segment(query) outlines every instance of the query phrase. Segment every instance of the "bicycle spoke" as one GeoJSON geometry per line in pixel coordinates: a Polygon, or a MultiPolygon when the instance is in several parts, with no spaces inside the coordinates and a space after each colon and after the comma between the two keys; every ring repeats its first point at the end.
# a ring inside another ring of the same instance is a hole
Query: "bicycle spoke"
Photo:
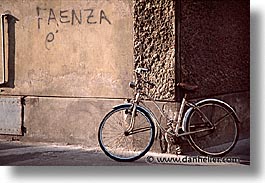
{"type": "Polygon", "coordinates": [[[109,142],[107,143],[112,142],[118,141],[116,140],[123,137],[121,135],[117,137],[118,136],[116,136],[110,139],[108,138],[104,138],[106,139],[108,139],[104,141],[106,145],[106,142],[109,142]]]}
{"type": "Polygon", "coordinates": [[[218,120],[217,121],[216,123],[215,121],[215,126],[216,126],[227,117],[233,114],[232,111],[231,113],[227,113],[226,115],[222,117],[218,120]]]}
{"type": "Polygon", "coordinates": [[[149,127],[142,127],[144,128],[134,129],[128,134],[130,135],[137,134],[137,133],[149,131],[151,128],[149,127]]]}
{"type": "Polygon", "coordinates": [[[119,124],[125,124],[123,123],[122,123],[121,119],[115,116],[113,117],[116,119],[118,119],[116,120],[120,122],[118,124],[120,125],[116,125],[120,130],[124,130],[124,128],[119,124]]]}
{"type": "Polygon", "coordinates": [[[127,147],[127,148],[130,152],[131,147],[128,146],[129,142],[128,144],[128,140],[129,139],[125,138],[126,143],[125,143],[127,147]]]}
{"type": "Polygon", "coordinates": [[[212,102],[206,102],[196,108],[191,115],[189,119],[189,125],[188,129],[190,134],[189,139],[190,143],[198,150],[203,153],[211,155],[219,155],[227,153],[233,147],[236,142],[238,133],[237,132],[237,126],[236,121],[231,110],[221,103],[214,101],[212,102]],[[220,123],[224,121],[226,123],[220,123]],[[199,111],[198,113],[195,111],[199,111]]]}
{"type": "Polygon", "coordinates": [[[142,112],[136,111],[136,114],[133,125],[131,123],[131,118],[126,113],[127,108],[123,108],[119,110],[113,110],[113,112],[110,112],[108,117],[101,124],[99,132],[99,136],[100,146],[107,155],[116,160],[123,161],[130,161],[134,159],[137,159],[146,153],[150,148],[153,142],[154,138],[154,126],[149,120],[142,112]],[[126,131],[131,124],[132,126],[132,131],[126,136],[126,131]]]}

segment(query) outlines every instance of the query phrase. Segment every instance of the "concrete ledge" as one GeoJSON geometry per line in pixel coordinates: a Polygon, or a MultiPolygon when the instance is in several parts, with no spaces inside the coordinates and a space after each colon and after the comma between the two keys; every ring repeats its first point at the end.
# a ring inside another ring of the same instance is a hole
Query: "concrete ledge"
{"type": "Polygon", "coordinates": [[[81,144],[85,144],[89,146],[93,147],[98,145],[97,139],[97,135],[98,127],[101,121],[105,115],[113,106],[125,102],[120,99],[115,100],[105,99],[107,100],[99,99],[78,99],[56,98],[34,98],[30,97],[26,98],[25,115],[25,121],[24,126],[26,127],[27,131],[24,138],[25,140],[36,141],[46,141],[59,142],[81,144]]]}
{"type": "MultiPolygon", "coordinates": [[[[24,141],[55,142],[67,144],[83,144],[89,147],[97,147],[98,145],[97,136],[99,124],[108,111],[110,111],[113,106],[124,103],[124,99],[100,99],[96,98],[92,99],[84,98],[65,98],[43,97],[25,97],[24,118],[24,126],[27,132],[22,137],[12,136],[0,136],[0,138],[4,138],[16,140],[17,139],[24,141]]],[[[231,94],[213,97],[221,99],[230,104],[237,112],[241,120],[239,135],[240,140],[243,139],[249,139],[250,134],[249,107],[249,92],[242,92],[244,93],[231,94]]],[[[177,108],[179,108],[179,104],[170,102],[166,103],[159,102],[160,106],[164,105],[164,110],[167,111],[171,108],[173,112],[177,108]]],[[[184,154],[194,151],[188,143],[187,141],[180,141],[184,154]]],[[[161,116],[155,108],[150,102],[147,102],[147,106],[156,114],[159,120],[161,116]]],[[[250,144],[249,143],[244,143],[244,147],[241,145],[240,149],[249,155],[250,144]]],[[[159,141],[155,141],[151,151],[160,152],[160,146],[159,141]]],[[[161,123],[165,126],[166,121],[162,119],[161,123]]]]}

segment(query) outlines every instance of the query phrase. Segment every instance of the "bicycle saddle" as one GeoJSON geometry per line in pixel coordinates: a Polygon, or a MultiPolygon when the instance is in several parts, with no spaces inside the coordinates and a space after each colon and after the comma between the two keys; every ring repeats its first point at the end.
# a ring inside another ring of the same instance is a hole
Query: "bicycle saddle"
{"type": "Polygon", "coordinates": [[[198,90],[199,87],[196,85],[192,85],[185,83],[179,83],[176,85],[184,90],[186,91],[184,92],[196,92],[194,91],[198,90]]]}

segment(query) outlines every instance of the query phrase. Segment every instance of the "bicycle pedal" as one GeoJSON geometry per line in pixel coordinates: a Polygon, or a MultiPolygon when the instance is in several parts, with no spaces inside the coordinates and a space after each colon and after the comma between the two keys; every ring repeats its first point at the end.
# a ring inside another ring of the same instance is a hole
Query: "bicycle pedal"
{"type": "Polygon", "coordinates": [[[179,155],[180,155],[182,151],[180,145],[177,145],[176,148],[176,154],[179,155]]]}

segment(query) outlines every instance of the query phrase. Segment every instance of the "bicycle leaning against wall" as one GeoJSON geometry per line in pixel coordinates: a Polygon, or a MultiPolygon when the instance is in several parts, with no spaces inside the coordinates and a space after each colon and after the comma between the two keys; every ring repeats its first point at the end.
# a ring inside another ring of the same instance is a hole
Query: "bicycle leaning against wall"
{"type": "Polygon", "coordinates": [[[149,70],[141,67],[135,70],[135,82],[130,82],[130,87],[135,90],[135,96],[127,103],[116,106],[104,117],[99,127],[98,136],[98,140],[101,148],[107,156],[117,161],[133,161],[138,159],[145,155],[150,149],[159,130],[163,132],[163,135],[166,142],[164,146],[165,151],[170,151],[171,146],[177,138],[186,136],[191,146],[203,155],[214,156],[223,156],[232,150],[238,139],[238,127],[239,119],[234,109],[229,105],[223,101],[216,99],[205,99],[195,103],[187,101],[187,94],[196,91],[198,87],[183,83],[178,83],[177,86],[181,88],[185,94],[182,100],[179,113],[170,119],[154,100],[144,92],[144,88],[148,85],[154,86],[152,83],[143,79],[143,73],[149,70]],[[167,121],[166,127],[164,128],[153,112],[144,104],[144,98],[148,98],[152,102],[153,102],[161,114],[167,121]],[[183,116],[185,106],[189,107],[183,116]]]}

